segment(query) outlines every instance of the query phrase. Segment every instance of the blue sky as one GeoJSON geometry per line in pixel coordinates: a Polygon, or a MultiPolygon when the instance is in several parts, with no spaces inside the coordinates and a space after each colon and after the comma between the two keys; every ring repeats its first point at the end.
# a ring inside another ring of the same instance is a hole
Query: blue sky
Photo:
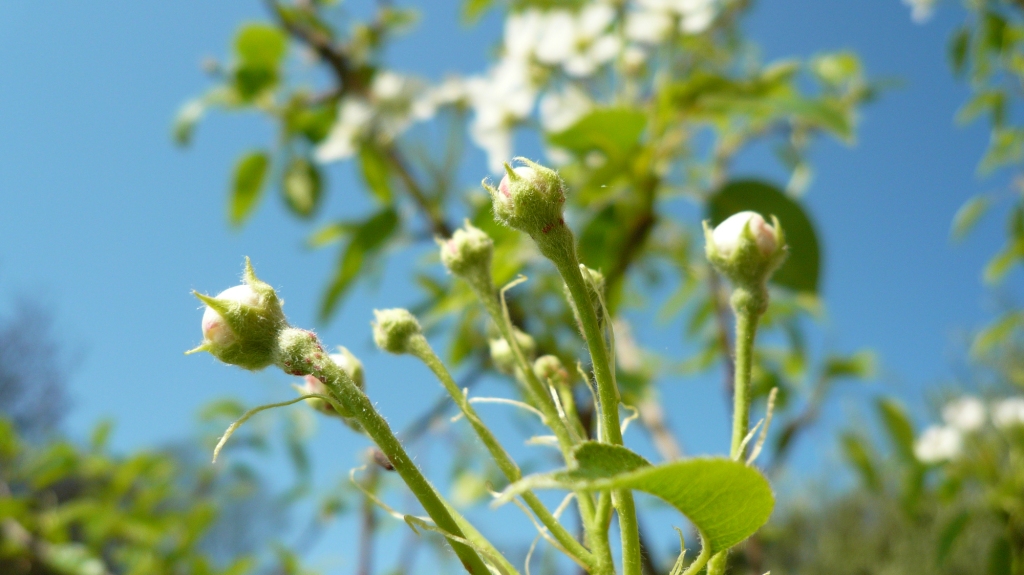
{"type": "MultiPolygon", "coordinates": [[[[238,152],[270,140],[270,126],[254,116],[217,115],[201,124],[193,148],[177,150],[168,138],[171,118],[182,102],[208,85],[198,66],[203,56],[224,56],[232,33],[243,20],[264,18],[260,3],[180,1],[163,3],[103,2],[48,4],[12,1],[0,17],[0,256],[0,310],[7,309],[18,294],[28,294],[53,309],[66,348],[83,352],[70,382],[74,403],[66,428],[81,438],[100,417],[113,417],[118,422],[112,441],[119,450],[155,445],[189,433],[200,405],[218,397],[235,396],[250,404],[291,396],[286,377],[268,373],[250,374],[181,352],[198,343],[200,311],[188,290],[216,292],[236,283],[244,255],[251,255],[259,273],[282,291],[292,323],[313,326],[319,292],[335,258],[333,251],[309,252],[301,246],[308,229],[287,216],[273,194],[241,233],[227,229],[224,207],[227,172],[238,152]]],[[[979,179],[975,168],[988,139],[983,126],[957,127],[951,119],[968,92],[951,78],[946,59],[946,39],[963,14],[950,2],[926,26],[914,25],[899,0],[761,0],[746,27],[767,60],[849,48],[861,54],[870,75],[901,80],[866,109],[855,147],[829,142],[814,149],[815,179],[806,197],[825,245],[824,289],[829,314],[820,331],[827,345],[837,350],[876,349],[883,365],[878,381],[829,406],[834,416],[866,413],[856,400],[883,392],[899,395],[923,417],[927,391],[951,379],[962,355],[964,333],[991,317],[993,297],[980,281],[980,268],[1001,243],[1002,221],[991,216],[965,244],[954,246],[947,240],[950,218],[970,194],[996,189],[999,178],[979,179]]],[[[327,342],[347,345],[366,362],[372,398],[398,428],[418,412],[406,397],[436,397],[440,388],[416,389],[430,378],[410,360],[387,358],[371,346],[368,327],[372,308],[411,304],[401,271],[416,261],[412,254],[389,267],[379,285],[361,287],[335,321],[319,331],[327,342]]],[[[500,25],[493,17],[471,31],[456,26],[453,2],[425,12],[419,29],[396,45],[389,58],[395,68],[438,78],[446,72],[481,70],[500,25]]],[[[705,379],[665,384],[666,403],[688,448],[696,452],[723,451],[728,438],[708,435],[706,429],[725,429],[725,414],[714,373],[705,379]]],[[[840,426],[833,417],[799,448],[798,460],[810,474],[826,470],[836,462],[828,432],[840,426]]],[[[335,478],[354,464],[356,449],[338,449],[338,430],[324,425],[312,445],[336,455],[317,462],[317,477],[335,478]]],[[[330,169],[331,192],[323,217],[344,215],[358,194],[349,166],[330,169]]],[[[766,152],[742,157],[737,174],[782,177],[766,152]]],[[[678,330],[652,329],[639,333],[646,344],[668,350],[678,343],[678,330]]]]}

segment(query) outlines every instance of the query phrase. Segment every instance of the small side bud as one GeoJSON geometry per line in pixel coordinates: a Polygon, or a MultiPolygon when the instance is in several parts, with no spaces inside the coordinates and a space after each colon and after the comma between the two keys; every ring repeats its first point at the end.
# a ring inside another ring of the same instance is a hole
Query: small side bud
{"type": "MultiPolygon", "coordinates": [[[[342,369],[349,378],[361,389],[365,389],[365,377],[362,363],[344,347],[339,346],[339,353],[329,355],[328,358],[342,369]]],[[[326,415],[340,417],[349,427],[358,432],[362,431],[361,425],[351,417],[353,413],[347,412],[338,413],[331,403],[319,398],[308,398],[307,403],[314,409],[326,415]]],[[[302,386],[296,388],[303,394],[329,395],[329,391],[324,383],[317,377],[313,375],[306,375],[302,386]]]]}
{"type": "MultiPolygon", "coordinates": [[[[605,278],[602,272],[589,268],[582,264],[579,265],[584,281],[587,286],[587,290],[591,305],[595,311],[596,316],[600,325],[604,326],[604,314],[605,278]]],[[[567,286],[563,286],[566,294],[566,298],[570,303],[575,318],[578,325],[582,323],[579,313],[575,306],[575,303],[570,294],[567,286]]]]}
{"type": "Polygon", "coordinates": [[[360,390],[365,390],[365,373],[363,365],[359,359],[346,348],[343,346],[338,346],[338,353],[329,355],[329,358],[343,370],[360,390]]]}
{"type": "MultiPolygon", "coordinates": [[[[503,338],[499,338],[490,340],[490,352],[492,360],[496,368],[501,372],[507,374],[514,374],[518,365],[515,355],[507,340],[503,338]]],[[[514,335],[517,344],[520,350],[528,361],[532,361],[536,353],[536,344],[533,338],[527,334],[517,329],[514,329],[514,335]]]]}
{"type": "Polygon", "coordinates": [[[381,349],[390,353],[397,354],[409,353],[413,340],[422,336],[422,329],[417,319],[407,310],[399,308],[384,310],[374,310],[375,318],[373,329],[375,343],[381,349]]]}
{"type": "Polygon", "coordinates": [[[772,224],[767,223],[761,215],[750,211],[744,211],[731,216],[721,223],[712,231],[705,221],[706,256],[715,267],[740,287],[762,289],[770,276],[781,264],[786,256],[786,251],[784,234],[776,218],[772,217],[772,224]]]}
{"type": "Polygon", "coordinates": [[[444,240],[439,239],[441,260],[450,273],[463,278],[472,283],[490,283],[491,263],[494,247],[492,239],[483,231],[471,225],[467,219],[463,228],[456,230],[450,239],[444,240]]]}
{"type": "Polygon", "coordinates": [[[535,374],[543,381],[548,382],[557,389],[561,390],[569,388],[570,375],[559,358],[553,355],[545,355],[540,357],[535,361],[533,366],[535,374]]]}
{"type": "Polygon", "coordinates": [[[259,370],[273,364],[278,335],[288,326],[280,302],[273,288],[256,278],[248,258],[242,284],[228,289],[213,297],[194,292],[195,296],[207,306],[202,319],[203,342],[196,348],[186,353],[207,351],[223,362],[251,370],[259,370]]]}
{"type": "Polygon", "coordinates": [[[279,336],[274,363],[287,374],[294,375],[318,375],[322,370],[326,362],[330,360],[317,336],[312,331],[294,328],[289,328],[282,331],[279,336]]]}
{"type": "Polygon", "coordinates": [[[494,212],[497,220],[507,226],[525,232],[538,241],[555,229],[564,225],[563,212],[565,200],[565,183],[555,171],[523,158],[515,158],[519,163],[524,164],[514,168],[510,164],[505,164],[506,174],[499,184],[497,188],[484,183],[492,198],[494,212]]]}

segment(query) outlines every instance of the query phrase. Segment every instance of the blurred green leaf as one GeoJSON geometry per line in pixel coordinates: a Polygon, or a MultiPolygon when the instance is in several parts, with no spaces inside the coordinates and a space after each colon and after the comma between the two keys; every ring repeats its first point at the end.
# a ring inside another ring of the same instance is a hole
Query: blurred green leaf
{"type": "Polygon", "coordinates": [[[236,55],[243,64],[268,67],[275,67],[280,64],[286,52],[287,46],[287,38],[284,33],[276,27],[265,23],[250,23],[242,25],[235,38],[235,47],[236,55]]]}
{"type": "Polygon", "coordinates": [[[489,10],[493,4],[493,0],[463,0],[462,4],[461,15],[463,22],[470,24],[477,22],[481,16],[489,10]]]}
{"type": "Polygon", "coordinates": [[[232,184],[229,205],[229,221],[234,226],[239,226],[251,215],[261,196],[266,180],[269,167],[269,155],[264,151],[250,151],[243,155],[236,164],[232,184]]]}
{"type": "Polygon", "coordinates": [[[876,358],[874,353],[868,350],[863,350],[848,356],[829,356],[825,361],[823,376],[828,379],[851,378],[867,379],[874,375],[876,366],[876,358]]]}
{"type": "Polygon", "coordinates": [[[1011,543],[1004,535],[995,540],[991,546],[987,562],[987,575],[1014,575],[1013,570],[1013,552],[1011,543]]]}
{"type": "Polygon", "coordinates": [[[393,196],[390,180],[391,175],[388,165],[387,160],[379,149],[371,145],[365,145],[360,148],[359,156],[361,172],[365,182],[375,197],[385,205],[390,205],[393,196]]]}
{"type": "Polygon", "coordinates": [[[960,27],[951,38],[949,46],[949,55],[950,61],[954,74],[961,75],[964,73],[966,66],[966,59],[970,45],[971,34],[969,28],[965,27],[960,27]]]}
{"type": "Polygon", "coordinates": [[[979,195],[970,199],[960,207],[954,217],[951,229],[951,237],[956,241],[960,241],[975,227],[977,223],[989,208],[991,204],[989,196],[983,195],[979,195]]]}
{"type": "Polygon", "coordinates": [[[936,554],[937,560],[940,564],[944,562],[948,556],[953,546],[968,524],[972,516],[966,511],[962,511],[946,522],[940,531],[936,554]]]}
{"type": "Polygon", "coordinates": [[[290,163],[284,174],[282,188],[287,205],[297,215],[304,218],[308,218],[314,215],[320,204],[322,193],[322,178],[317,166],[306,158],[296,157],[290,163]]]}
{"type": "Polygon", "coordinates": [[[1001,90],[984,90],[978,92],[959,109],[956,115],[956,123],[967,124],[975,120],[979,116],[987,112],[990,116],[992,126],[1001,126],[1005,120],[1006,96],[1001,90]]]}
{"type": "Polygon", "coordinates": [[[993,128],[989,146],[978,170],[983,174],[987,174],[1002,166],[1020,161],[1024,155],[1024,130],[1017,128],[993,128]]]}
{"type": "Polygon", "coordinates": [[[506,501],[527,489],[548,488],[593,491],[617,489],[632,489],[652,494],[666,501],[688,518],[703,534],[712,553],[731,547],[749,537],[767,521],[774,505],[774,497],[767,481],[757,470],[742,463],[723,458],[698,458],[651,466],[643,458],[623,447],[587,441],[576,450],[578,466],[574,469],[529,476],[515,483],[503,492],[497,501],[506,501]]]}
{"type": "Polygon", "coordinates": [[[713,227],[733,214],[747,210],[758,212],[767,218],[773,215],[778,218],[785,233],[789,251],[787,259],[771,279],[772,283],[800,292],[817,292],[819,284],[820,254],[818,238],[810,218],[799,203],[771,184],[756,180],[737,180],[727,184],[709,198],[707,203],[708,217],[713,227]]]}
{"type": "Polygon", "coordinates": [[[983,278],[986,283],[993,284],[1000,282],[1014,265],[1024,257],[1024,240],[1011,240],[1009,244],[988,262],[983,273],[983,278]]]}
{"type": "Polygon", "coordinates": [[[594,151],[601,151],[611,158],[622,157],[637,146],[646,127],[646,116],[643,111],[633,108],[602,108],[587,113],[574,124],[561,132],[548,135],[548,144],[582,155],[594,151]]]}
{"type": "Polygon", "coordinates": [[[321,303],[320,320],[326,320],[331,316],[361,271],[365,269],[369,257],[377,253],[398,229],[399,219],[396,211],[391,208],[386,208],[370,216],[357,226],[336,267],[335,274],[321,303]]]}
{"type": "Polygon", "coordinates": [[[879,398],[876,403],[876,408],[892,443],[898,455],[906,461],[917,462],[913,450],[914,438],[913,426],[904,408],[896,400],[889,398],[879,398]]]}
{"type": "Polygon", "coordinates": [[[879,475],[874,463],[874,459],[872,451],[862,437],[849,433],[844,433],[841,438],[841,443],[844,455],[853,467],[857,470],[864,485],[872,491],[878,491],[881,486],[879,475]]]}
{"type": "Polygon", "coordinates": [[[1011,334],[1024,323],[1024,310],[1011,313],[1008,313],[995,322],[985,327],[976,334],[972,343],[970,353],[973,358],[982,358],[996,348],[1007,341],[1011,334]]]}

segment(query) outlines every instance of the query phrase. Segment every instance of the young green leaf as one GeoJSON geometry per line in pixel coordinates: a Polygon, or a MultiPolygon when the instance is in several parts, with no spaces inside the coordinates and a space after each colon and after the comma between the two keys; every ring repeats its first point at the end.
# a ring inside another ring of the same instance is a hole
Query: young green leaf
{"type": "Polygon", "coordinates": [[[896,400],[889,398],[881,398],[876,402],[876,407],[883,424],[896,451],[906,461],[917,461],[913,451],[914,437],[914,430],[909,418],[904,409],[896,400]]]}
{"type": "Polygon", "coordinates": [[[961,241],[974,228],[979,220],[989,208],[991,204],[989,197],[985,195],[979,195],[970,199],[959,208],[954,217],[950,235],[954,241],[961,241]]]}
{"type": "Polygon", "coordinates": [[[299,157],[292,160],[285,172],[282,184],[282,189],[287,205],[297,215],[304,218],[312,217],[320,204],[322,185],[321,174],[315,165],[307,159],[299,157]]]}
{"type": "Polygon", "coordinates": [[[270,161],[268,154],[264,151],[250,151],[243,155],[236,164],[232,184],[229,202],[229,221],[234,226],[240,226],[251,215],[259,200],[266,181],[270,161]]]}

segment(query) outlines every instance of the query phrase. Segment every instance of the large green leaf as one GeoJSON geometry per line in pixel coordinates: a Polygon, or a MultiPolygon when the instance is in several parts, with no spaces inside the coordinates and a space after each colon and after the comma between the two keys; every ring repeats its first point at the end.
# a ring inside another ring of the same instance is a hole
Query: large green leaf
{"type": "Polygon", "coordinates": [[[548,488],[589,491],[627,489],[645,492],[665,500],[689,519],[703,534],[712,554],[727,549],[753,534],[768,520],[774,505],[774,496],[767,480],[755,469],[739,462],[723,458],[696,458],[652,466],[640,456],[623,447],[589,442],[579,446],[575,452],[577,468],[529,476],[508,487],[495,502],[501,505],[527,490],[548,488]]]}
{"type": "Polygon", "coordinates": [[[637,145],[646,127],[646,116],[642,111],[631,108],[602,108],[587,113],[574,124],[561,132],[549,135],[548,140],[551,145],[569,150],[578,154],[585,154],[592,151],[600,151],[612,158],[621,157],[637,145]]]}
{"type": "Polygon", "coordinates": [[[263,151],[250,151],[243,155],[236,164],[232,182],[229,204],[229,220],[232,225],[237,226],[242,224],[252,213],[258,202],[264,188],[270,161],[267,153],[263,151]]]}
{"type": "Polygon", "coordinates": [[[707,204],[708,216],[712,225],[716,225],[735,213],[748,210],[757,212],[766,217],[776,216],[785,232],[789,252],[787,259],[771,279],[773,283],[796,291],[816,293],[819,287],[820,271],[820,251],[818,238],[811,220],[800,204],[772,184],[756,180],[737,180],[727,184],[710,197],[707,204]]]}

